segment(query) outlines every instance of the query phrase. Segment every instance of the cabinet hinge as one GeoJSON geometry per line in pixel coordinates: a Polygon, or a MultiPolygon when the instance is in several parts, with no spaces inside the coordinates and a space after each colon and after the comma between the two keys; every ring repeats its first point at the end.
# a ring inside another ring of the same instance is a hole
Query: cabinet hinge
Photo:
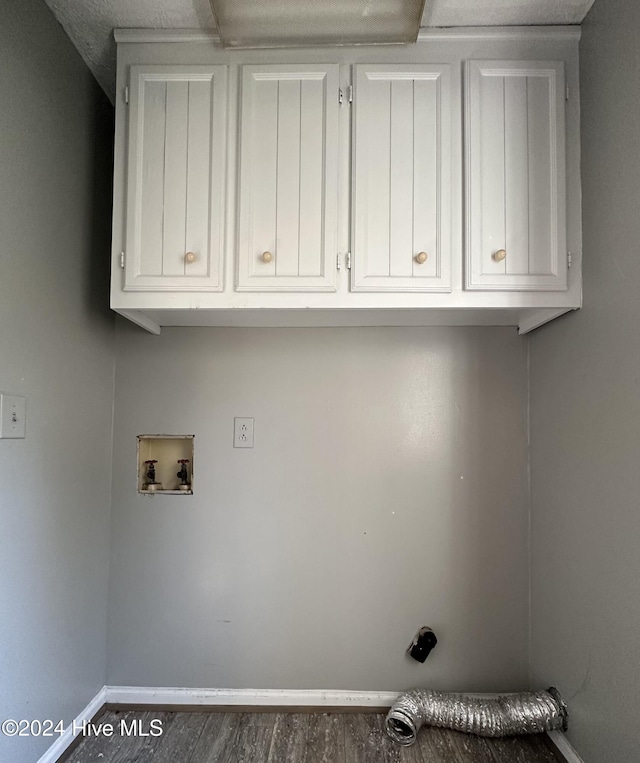
{"type": "Polygon", "coordinates": [[[570,98],[570,87],[568,83],[566,86],[566,91],[565,98],[567,102],[570,98]]]}
{"type": "Polygon", "coordinates": [[[346,255],[346,266],[348,270],[351,270],[351,254],[349,251],[346,255]]]}
{"type": "Polygon", "coordinates": [[[120,257],[120,268],[123,269],[124,269],[125,265],[125,253],[123,252],[121,252],[120,257]]]}
{"type": "Polygon", "coordinates": [[[341,270],[341,257],[340,253],[337,254],[336,263],[337,271],[340,272],[341,270]]]}
{"type": "Polygon", "coordinates": [[[567,267],[570,268],[571,268],[573,260],[573,257],[571,252],[568,252],[567,255],[567,267]]]}
{"type": "Polygon", "coordinates": [[[348,88],[348,102],[351,103],[353,102],[353,87],[351,84],[348,88]]]}
{"type": "Polygon", "coordinates": [[[342,88],[339,88],[339,92],[338,99],[339,105],[343,105],[344,97],[344,92],[342,88]]]}
{"type": "Polygon", "coordinates": [[[127,105],[129,102],[129,87],[127,86],[125,86],[124,91],[124,100],[127,105]]]}

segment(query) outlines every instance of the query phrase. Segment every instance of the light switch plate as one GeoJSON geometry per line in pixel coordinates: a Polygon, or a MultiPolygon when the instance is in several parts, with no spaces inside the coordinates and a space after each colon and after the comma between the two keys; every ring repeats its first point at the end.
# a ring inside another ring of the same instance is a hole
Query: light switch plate
{"type": "Polygon", "coordinates": [[[254,448],[254,419],[247,417],[236,417],[234,420],[234,448],[254,448]]]}
{"type": "Polygon", "coordinates": [[[22,439],[26,437],[26,398],[21,396],[0,393],[0,439],[22,439]]]}

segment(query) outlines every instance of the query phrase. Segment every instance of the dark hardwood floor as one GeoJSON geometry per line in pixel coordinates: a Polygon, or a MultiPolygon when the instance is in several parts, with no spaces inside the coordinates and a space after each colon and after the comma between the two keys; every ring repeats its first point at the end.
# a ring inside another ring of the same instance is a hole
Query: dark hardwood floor
{"type": "Polygon", "coordinates": [[[433,728],[423,728],[415,745],[404,749],[392,742],[383,731],[384,715],[375,713],[280,713],[117,711],[106,711],[94,724],[112,724],[113,736],[87,736],[62,759],[68,763],[286,763],[477,763],[557,763],[562,760],[543,735],[490,740],[433,728]],[[162,723],[162,734],[158,736],[127,735],[134,727],[150,734],[153,719],[162,723]]]}

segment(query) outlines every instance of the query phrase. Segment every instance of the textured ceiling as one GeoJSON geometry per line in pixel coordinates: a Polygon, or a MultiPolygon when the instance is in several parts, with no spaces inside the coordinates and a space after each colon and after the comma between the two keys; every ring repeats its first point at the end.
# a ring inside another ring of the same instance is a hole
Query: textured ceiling
{"type": "MultiPolygon", "coordinates": [[[[213,29],[214,21],[208,0],[45,0],[107,94],[113,98],[115,78],[115,45],[112,32],[114,28],[213,29]]],[[[426,27],[573,24],[580,24],[595,0],[427,0],[422,25],[426,27]]]]}

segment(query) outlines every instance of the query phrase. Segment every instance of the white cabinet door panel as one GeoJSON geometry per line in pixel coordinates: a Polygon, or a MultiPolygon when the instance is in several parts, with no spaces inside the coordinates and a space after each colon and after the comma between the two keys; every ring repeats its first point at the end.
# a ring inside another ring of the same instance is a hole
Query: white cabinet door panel
{"type": "Polygon", "coordinates": [[[565,136],[564,109],[565,103],[564,68],[562,62],[524,62],[470,61],[466,69],[466,173],[467,203],[466,238],[466,288],[472,290],[566,290],[567,274],[565,216],[565,136]]]}
{"type": "Polygon", "coordinates": [[[355,116],[353,150],[353,266],[351,287],[353,291],[451,291],[451,114],[450,67],[446,65],[356,65],[355,70],[355,116]],[[426,253],[425,262],[420,262],[419,253],[426,253]]]}
{"type": "Polygon", "coordinates": [[[338,111],[339,65],[275,66],[242,66],[241,156],[237,291],[336,291],[338,173],[338,111]]]}
{"type": "Polygon", "coordinates": [[[226,90],[227,66],[132,66],[131,71],[129,122],[125,291],[218,291],[222,289],[221,265],[222,261],[225,178],[226,90]]]}

